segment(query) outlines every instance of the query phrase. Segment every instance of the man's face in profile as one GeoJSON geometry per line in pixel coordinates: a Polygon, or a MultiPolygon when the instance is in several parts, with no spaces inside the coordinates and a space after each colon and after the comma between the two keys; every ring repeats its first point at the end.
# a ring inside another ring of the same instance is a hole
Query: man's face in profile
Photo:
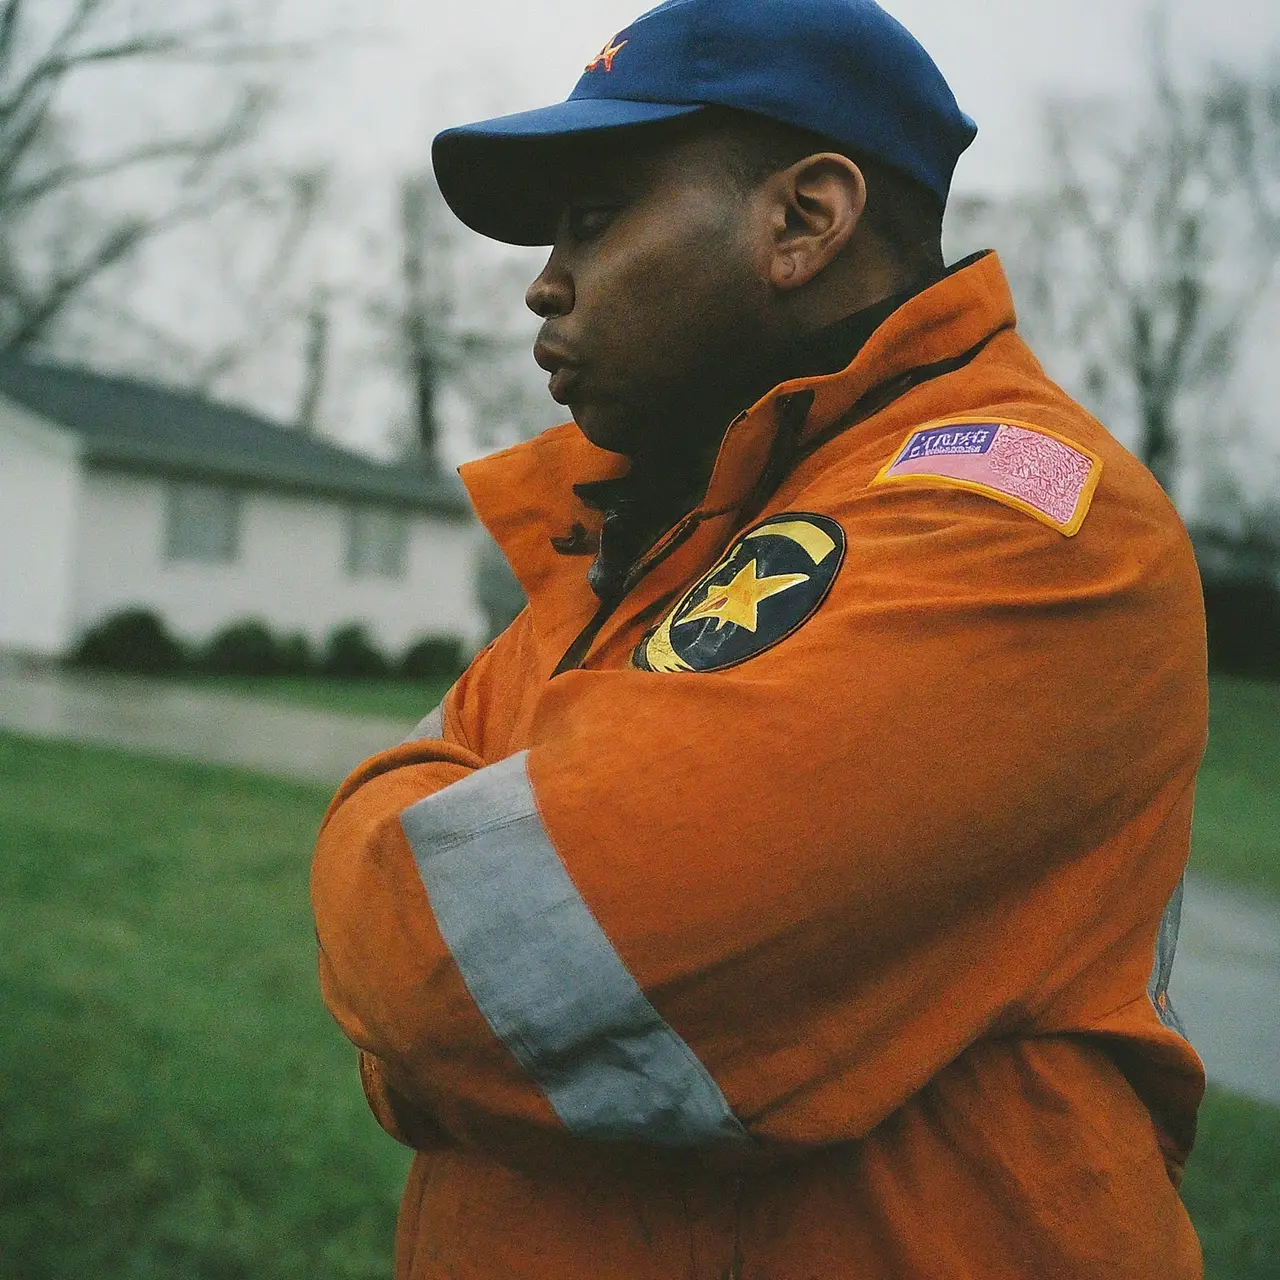
{"type": "Polygon", "coordinates": [[[645,143],[642,135],[623,135],[612,148],[596,143],[573,160],[550,259],[527,293],[527,305],[545,320],[535,350],[536,361],[550,373],[551,396],[568,407],[587,438],[600,447],[632,455],[681,446],[681,424],[697,419],[700,406],[719,406],[728,384],[760,345],[769,317],[770,287],[756,266],[758,236],[752,200],[730,176],[716,131],[694,129],[645,143]]]}

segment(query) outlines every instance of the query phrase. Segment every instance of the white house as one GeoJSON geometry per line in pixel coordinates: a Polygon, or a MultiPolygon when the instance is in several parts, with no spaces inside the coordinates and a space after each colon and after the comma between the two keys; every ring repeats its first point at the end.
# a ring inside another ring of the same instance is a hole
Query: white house
{"type": "Polygon", "coordinates": [[[0,359],[0,648],[48,656],[63,654],[90,625],[123,608],[144,607],[157,612],[178,636],[201,642],[232,621],[257,618],[281,633],[302,632],[317,644],[337,625],[361,621],[381,648],[393,655],[424,635],[451,634],[475,644],[486,627],[475,597],[474,557],[481,537],[458,481],[407,466],[385,465],[198,395],[11,356],[0,359]]]}

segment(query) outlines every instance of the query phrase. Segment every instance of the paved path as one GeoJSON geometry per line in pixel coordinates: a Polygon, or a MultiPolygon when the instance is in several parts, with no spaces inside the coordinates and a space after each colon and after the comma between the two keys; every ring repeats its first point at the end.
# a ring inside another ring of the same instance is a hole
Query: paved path
{"type": "Polygon", "coordinates": [[[1211,1080],[1256,1097],[1280,1104],[1280,906],[1259,901],[1242,891],[1193,877],[1188,879],[1178,948],[1169,994],[1189,1037],[1204,1060],[1211,1080]]]}
{"type": "MultiPolygon", "coordinates": [[[[30,734],[112,744],[212,763],[240,765],[269,773],[334,785],[360,760],[405,737],[413,722],[355,717],[262,702],[247,696],[182,689],[139,680],[0,671],[0,726],[30,734]]],[[[1246,894],[1193,878],[1188,883],[1179,949],[1170,994],[1213,1080],[1248,1094],[1280,1104],[1280,905],[1265,904],[1246,894]]]]}
{"type": "Polygon", "coordinates": [[[345,715],[256,699],[236,693],[206,691],[141,679],[52,673],[36,674],[0,669],[0,726],[32,735],[114,745],[209,763],[241,766],[272,774],[335,786],[361,760],[403,739],[415,723],[345,715]]]}

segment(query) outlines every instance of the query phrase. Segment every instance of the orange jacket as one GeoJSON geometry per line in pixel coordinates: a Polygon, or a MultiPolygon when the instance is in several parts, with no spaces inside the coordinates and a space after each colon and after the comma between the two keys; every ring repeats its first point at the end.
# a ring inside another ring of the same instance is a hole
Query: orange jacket
{"type": "Polygon", "coordinates": [[[362,1082],[381,1125],[418,1150],[400,1216],[396,1274],[406,1280],[554,1277],[558,1280],[956,1280],[980,1277],[1199,1277],[1200,1251],[1175,1187],[1191,1145],[1204,1076],[1164,997],[1175,897],[1188,852],[1193,783],[1206,735],[1205,642],[1199,581],[1184,528],[1149,473],[1047,378],[1015,332],[1012,303],[997,259],[987,255],[895,311],[843,373],[783,384],[729,427],[705,500],[642,560],[619,607],[600,617],[579,554],[601,523],[571,486],[623,469],[568,425],[463,470],[474,504],[526,588],[530,608],[469,667],[422,736],[369,760],[342,785],[321,834],[312,878],[324,999],[361,1054],[362,1082]]]}

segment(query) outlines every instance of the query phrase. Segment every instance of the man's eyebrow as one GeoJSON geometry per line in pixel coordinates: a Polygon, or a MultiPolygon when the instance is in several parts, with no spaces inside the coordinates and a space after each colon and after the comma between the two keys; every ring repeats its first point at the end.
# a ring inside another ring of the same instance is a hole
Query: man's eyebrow
{"type": "Polygon", "coordinates": [[[574,175],[565,185],[564,191],[568,202],[577,202],[594,199],[615,199],[624,198],[634,193],[637,184],[633,176],[629,182],[628,176],[613,169],[594,172],[589,171],[574,175]]]}
{"type": "Polygon", "coordinates": [[[623,151],[598,145],[575,156],[563,188],[571,198],[580,198],[584,195],[631,196],[647,185],[660,152],[658,148],[632,147],[623,151]]]}

